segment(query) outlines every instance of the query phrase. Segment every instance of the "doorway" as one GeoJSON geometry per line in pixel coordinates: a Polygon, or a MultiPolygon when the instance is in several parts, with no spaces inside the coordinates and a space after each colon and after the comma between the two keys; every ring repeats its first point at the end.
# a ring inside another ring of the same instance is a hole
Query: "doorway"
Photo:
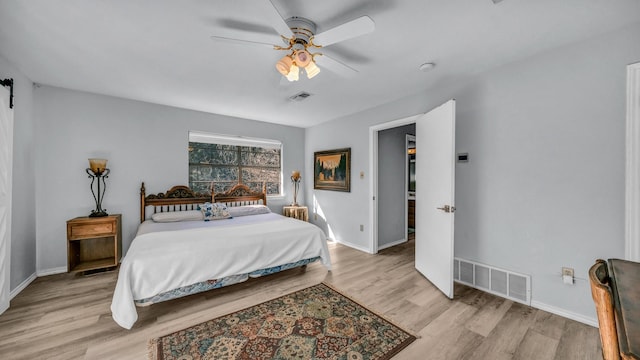
{"type": "Polygon", "coordinates": [[[378,203],[382,205],[378,209],[378,250],[380,250],[404,243],[408,241],[407,206],[408,169],[406,143],[408,134],[415,135],[415,124],[409,124],[393,128],[382,130],[378,132],[378,176],[378,203]]]}
{"type": "Polygon", "coordinates": [[[378,182],[379,174],[385,170],[379,169],[378,158],[378,135],[380,131],[412,123],[416,123],[416,150],[421,153],[416,162],[416,187],[418,182],[429,184],[428,188],[423,188],[416,199],[416,221],[421,224],[415,236],[415,266],[419,272],[448,297],[453,298],[453,281],[454,217],[455,205],[454,200],[455,186],[455,100],[452,99],[426,113],[370,127],[370,138],[371,198],[370,215],[371,223],[370,252],[374,254],[379,250],[378,237],[378,208],[385,206],[378,198],[380,191],[378,182]]]}
{"type": "MultiPolygon", "coordinates": [[[[370,162],[371,175],[370,180],[370,199],[372,199],[372,206],[370,206],[370,214],[371,223],[370,242],[369,252],[373,254],[377,253],[379,249],[379,237],[378,230],[379,226],[378,211],[380,201],[376,199],[380,192],[378,181],[379,175],[379,133],[385,130],[392,129],[414,124],[418,118],[423,114],[419,114],[370,127],[370,140],[369,144],[370,162]]],[[[406,194],[406,188],[402,186],[402,193],[406,194]]],[[[403,205],[403,214],[407,210],[403,205]]],[[[406,195],[398,195],[406,199],[406,195]]],[[[406,215],[404,218],[406,224],[406,215]]],[[[404,184],[404,176],[402,181],[404,184]]]]}

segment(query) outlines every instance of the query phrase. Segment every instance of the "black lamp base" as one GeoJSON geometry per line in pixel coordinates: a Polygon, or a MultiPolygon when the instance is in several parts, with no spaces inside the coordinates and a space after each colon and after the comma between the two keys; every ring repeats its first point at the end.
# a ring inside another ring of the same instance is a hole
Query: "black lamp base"
{"type": "Polygon", "coordinates": [[[98,211],[93,210],[89,216],[90,217],[102,217],[109,216],[107,215],[109,214],[104,211],[98,211]]]}
{"type": "MultiPolygon", "coordinates": [[[[95,171],[91,168],[87,168],[86,171],[89,176],[91,180],[90,188],[96,204],[95,210],[92,210],[89,217],[103,217],[108,216],[107,212],[102,208],[102,202],[106,188],[106,184],[105,180],[110,172],[109,168],[97,169],[102,171],[95,171]],[[94,191],[94,181],[97,186],[97,191],[94,191]],[[101,192],[101,180],[102,180],[103,188],[101,192]]],[[[106,160],[103,161],[106,163],[106,160]]]]}

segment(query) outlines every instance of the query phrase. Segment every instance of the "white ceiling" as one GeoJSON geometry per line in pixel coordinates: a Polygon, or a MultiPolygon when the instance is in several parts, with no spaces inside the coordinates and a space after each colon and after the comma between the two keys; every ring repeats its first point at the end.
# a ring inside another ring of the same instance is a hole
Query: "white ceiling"
{"type": "Polygon", "coordinates": [[[210,36],[224,25],[256,32],[275,32],[262,14],[262,6],[269,0],[0,0],[0,54],[37,83],[202,111],[302,127],[308,127],[386,103],[449,82],[463,80],[480,72],[553,48],[620,28],[640,21],[640,0],[506,0],[496,4],[489,0],[272,0],[282,17],[301,16],[314,20],[320,32],[364,15],[371,17],[377,26],[373,33],[323,48],[322,52],[359,70],[355,78],[347,79],[325,70],[312,80],[303,77],[296,83],[282,84],[274,63],[285,53],[266,48],[212,40],[210,36]],[[292,102],[287,98],[302,90],[314,95],[302,102],[292,102]],[[417,67],[424,62],[438,63],[431,72],[420,72],[417,67]]]}

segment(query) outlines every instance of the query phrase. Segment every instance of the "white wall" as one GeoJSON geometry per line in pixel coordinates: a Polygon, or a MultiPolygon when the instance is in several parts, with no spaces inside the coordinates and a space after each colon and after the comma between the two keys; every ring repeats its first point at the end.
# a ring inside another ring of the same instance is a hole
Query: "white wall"
{"type": "MultiPolygon", "coordinates": [[[[96,207],[89,188],[90,181],[85,171],[90,157],[106,157],[111,171],[103,204],[108,213],[121,213],[123,217],[123,251],[127,250],[139,223],[139,192],[141,181],[145,182],[147,194],[164,192],[174,185],[188,185],[188,130],[195,130],[280,140],[283,144],[283,172],[288,175],[295,169],[302,169],[304,162],[304,129],[193,111],[46,86],[35,90],[36,110],[36,184],[37,204],[36,210],[38,267],[39,271],[66,267],[66,221],[77,216],[86,216],[96,207]]],[[[283,189],[287,197],[277,199],[269,198],[269,207],[280,213],[282,205],[292,201],[291,185],[286,176],[283,189]]]]}
{"type": "Polygon", "coordinates": [[[36,239],[35,220],[33,214],[35,206],[34,120],[33,111],[33,90],[32,81],[0,55],[0,78],[14,78],[14,137],[13,141],[12,222],[10,285],[12,291],[36,273],[36,239]]]}
{"type": "MultiPolygon", "coordinates": [[[[624,179],[625,79],[626,65],[640,60],[640,23],[630,27],[570,46],[554,50],[480,75],[476,78],[443,85],[433,91],[422,93],[354,115],[311,128],[306,131],[306,157],[311,160],[314,150],[351,146],[353,175],[362,170],[369,176],[368,132],[369,126],[427,111],[454,97],[457,104],[457,152],[469,152],[470,163],[457,165],[455,256],[532,275],[533,305],[593,323],[595,313],[587,280],[587,270],[596,258],[624,257],[624,179]],[[560,275],[561,266],[574,267],[578,280],[574,286],[563,285],[560,275]]],[[[318,205],[327,215],[316,222],[330,231],[336,240],[360,249],[369,249],[369,180],[353,176],[352,193],[313,191],[312,186],[305,187],[307,198],[315,198],[318,205]],[[358,232],[358,224],[364,224],[366,232],[358,232]]]]}

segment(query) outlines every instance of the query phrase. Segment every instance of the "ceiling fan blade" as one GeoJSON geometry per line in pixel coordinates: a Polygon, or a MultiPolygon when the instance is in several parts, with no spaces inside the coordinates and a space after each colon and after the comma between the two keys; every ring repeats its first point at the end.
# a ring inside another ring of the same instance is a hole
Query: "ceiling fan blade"
{"type": "Polygon", "coordinates": [[[225,28],[216,30],[216,35],[211,36],[212,39],[253,45],[266,46],[272,48],[277,44],[282,42],[278,36],[274,34],[267,34],[243,31],[225,28]]]}
{"type": "Polygon", "coordinates": [[[326,69],[331,71],[339,75],[347,78],[351,78],[355,77],[358,73],[358,71],[345,64],[326,55],[322,54],[318,54],[318,56],[314,57],[314,60],[321,69],[326,69]]]}
{"type": "Polygon", "coordinates": [[[290,38],[293,36],[293,33],[274,4],[272,0],[261,0],[254,3],[262,5],[264,11],[262,13],[271,25],[277,32],[280,35],[290,38]]]}
{"type": "Polygon", "coordinates": [[[371,18],[367,16],[363,16],[356,19],[315,35],[313,39],[314,43],[323,46],[327,46],[342,41],[353,38],[373,32],[375,28],[375,24],[371,18]]]}

